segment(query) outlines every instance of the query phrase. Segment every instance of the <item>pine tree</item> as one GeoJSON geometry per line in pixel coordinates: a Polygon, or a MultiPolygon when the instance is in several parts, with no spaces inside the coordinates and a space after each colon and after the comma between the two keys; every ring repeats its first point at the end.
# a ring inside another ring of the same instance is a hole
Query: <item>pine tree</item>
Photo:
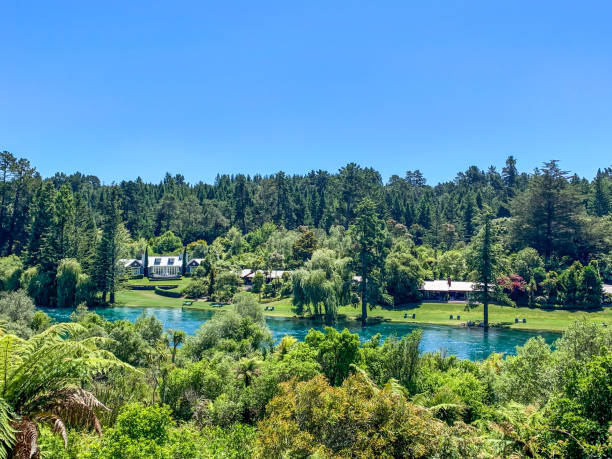
{"type": "Polygon", "coordinates": [[[187,247],[185,246],[183,250],[182,259],[181,274],[184,276],[186,274],[187,268],[187,247]]]}
{"type": "Polygon", "coordinates": [[[98,288],[102,293],[102,301],[106,303],[106,294],[110,293],[110,304],[114,303],[115,297],[115,293],[118,283],[118,276],[117,265],[121,251],[121,216],[118,187],[112,187],[107,196],[104,205],[104,211],[102,229],[102,237],[97,252],[96,262],[94,278],[98,288]]]}
{"type": "Polygon", "coordinates": [[[467,253],[467,260],[469,268],[474,274],[474,281],[476,288],[476,295],[483,304],[483,322],[485,329],[488,329],[489,321],[488,307],[490,302],[493,297],[492,285],[495,280],[499,270],[500,251],[496,241],[496,235],[491,222],[492,216],[489,209],[486,207],[482,217],[482,224],[478,235],[474,240],[470,248],[467,253]]]}
{"type": "Polygon", "coordinates": [[[55,198],[56,220],[56,225],[55,236],[57,240],[56,246],[58,251],[57,256],[58,259],[70,258],[75,256],[75,210],[74,199],[72,191],[68,185],[64,184],[60,189],[55,198]]]}
{"type": "Polygon", "coordinates": [[[385,225],[383,220],[378,216],[374,202],[368,198],[364,198],[356,209],[356,220],[354,225],[352,231],[357,242],[357,263],[361,278],[362,325],[365,326],[367,318],[367,304],[371,299],[369,293],[372,289],[368,283],[371,279],[373,271],[384,263],[386,249],[384,245],[385,239],[385,225]]]}
{"type": "Polygon", "coordinates": [[[143,263],[143,269],[144,277],[148,277],[148,267],[149,263],[148,248],[148,244],[145,248],[144,258],[143,263]]]}
{"type": "Polygon", "coordinates": [[[511,154],[506,160],[506,164],[502,171],[502,176],[504,184],[506,188],[507,197],[512,198],[515,194],[515,189],[516,191],[518,172],[516,166],[516,162],[515,158],[511,154]]]}
{"type": "Polygon", "coordinates": [[[599,217],[601,217],[608,214],[610,210],[610,198],[606,189],[605,177],[599,169],[593,183],[594,192],[593,201],[592,207],[595,214],[599,217]]]}
{"type": "Polygon", "coordinates": [[[463,217],[463,229],[466,242],[470,241],[474,234],[474,225],[475,203],[473,197],[469,195],[466,203],[464,208],[463,217]]]}
{"type": "Polygon", "coordinates": [[[41,258],[41,249],[47,235],[51,233],[54,226],[55,206],[54,207],[55,191],[51,182],[47,181],[36,192],[32,213],[32,221],[27,252],[26,263],[31,266],[39,265],[41,258]]]}
{"type": "Polygon", "coordinates": [[[98,233],[93,213],[86,201],[80,194],[75,194],[75,249],[76,253],[75,257],[79,262],[84,272],[91,275],[96,255],[96,250],[98,242],[98,233]]]}

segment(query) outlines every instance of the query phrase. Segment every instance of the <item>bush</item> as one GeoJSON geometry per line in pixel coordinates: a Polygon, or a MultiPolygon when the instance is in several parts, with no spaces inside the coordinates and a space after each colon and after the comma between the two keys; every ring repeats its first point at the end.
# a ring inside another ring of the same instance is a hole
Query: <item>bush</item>
{"type": "Polygon", "coordinates": [[[11,255],[7,257],[0,258],[0,290],[5,291],[13,291],[19,288],[20,277],[23,271],[23,266],[21,261],[16,255],[11,255]]]}
{"type": "Polygon", "coordinates": [[[198,278],[194,278],[184,287],[182,291],[183,295],[189,298],[195,299],[204,297],[208,294],[209,284],[208,279],[198,278]]]}
{"type": "Polygon", "coordinates": [[[133,290],[155,290],[156,286],[152,285],[146,285],[136,284],[132,284],[134,285],[129,285],[129,288],[133,290]]]}
{"type": "Polygon", "coordinates": [[[155,290],[155,293],[161,296],[169,297],[174,298],[178,298],[182,297],[182,293],[178,291],[165,290],[161,288],[158,286],[156,286],[154,292],[155,290]]]}

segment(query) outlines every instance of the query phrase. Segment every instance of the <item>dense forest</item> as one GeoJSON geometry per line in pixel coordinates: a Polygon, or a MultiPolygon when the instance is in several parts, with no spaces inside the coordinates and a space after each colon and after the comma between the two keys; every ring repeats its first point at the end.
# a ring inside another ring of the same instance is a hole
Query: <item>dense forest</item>
{"type": "Polygon", "coordinates": [[[1,153],[0,269],[0,458],[182,458],[465,457],[612,457],[612,328],[586,319],[571,324],[552,347],[541,338],[532,338],[512,356],[495,354],[474,363],[443,352],[420,354],[421,331],[383,340],[379,334],[364,342],[347,330],[311,330],[302,342],[288,335],[275,343],[265,321],[262,300],[288,298],[296,315],[337,324],[338,306],[361,306],[363,322],[371,308],[399,308],[422,299],[419,288],[425,279],[471,280],[482,287],[473,300],[486,304],[558,308],[598,308],[604,300],[603,282],[612,280],[612,169],[599,170],[592,181],[568,174],[554,160],[529,174],[519,172],[511,156],[500,172],[471,167],[449,182],[430,186],[418,170],[384,182],[377,171],[350,163],[336,174],[319,171],[302,176],[218,176],[214,184],[189,184],[180,176],[168,176],[158,185],[139,180],[103,186],[97,177],[78,174],[42,178],[27,160],[1,153]],[[129,280],[120,260],[173,253],[203,261],[188,277],[182,292],[160,292],[227,304],[191,336],[180,330],[168,330],[153,316],[142,315],[135,321],[107,321],[86,306],[111,304],[129,280]],[[70,322],[57,324],[37,306],[74,308],[70,322]],[[237,273],[244,268],[262,270],[254,276],[250,292],[244,292],[237,273]],[[283,276],[266,283],[265,272],[284,270],[283,276]]]}
{"type": "Polygon", "coordinates": [[[492,165],[486,172],[473,165],[452,181],[430,186],[419,171],[409,171],[402,177],[394,175],[385,184],[377,171],[350,163],[334,174],[319,170],[289,177],[282,172],[269,176],[219,175],[213,184],[187,184],[182,176],[166,176],[160,184],[146,184],[140,179],[103,186],[98,178],[77,173],[43,179],[28,161],[3,151],[0,166],[0,279],[4,290],[26,289],[38,306],[112,303],[124,277],[118,269],[118,259],[173,253],[206,260],[183,293],[192,298],[205,297],[228,302],[240,286],[235,273],[242,268],[293,272],[265,287],[269,296],[292,296],[297,312],[321,315],[334,321],[338,305],[361,303],[363,320],[367,314],[366,306],[397,306],[420,300],[419,288],[424,279],[472,280],[484,288],[477,301],[507,304],[594,307],[606,300],[601,284],[612,281],[612,168],[599,169],[592,181],[565,172],[555,160],[530,173],[519,172],[514,157],[508,157],[500,173],[492,165]],[[362,280],[357,288],[354,283],[355,276],[362,280]]]}

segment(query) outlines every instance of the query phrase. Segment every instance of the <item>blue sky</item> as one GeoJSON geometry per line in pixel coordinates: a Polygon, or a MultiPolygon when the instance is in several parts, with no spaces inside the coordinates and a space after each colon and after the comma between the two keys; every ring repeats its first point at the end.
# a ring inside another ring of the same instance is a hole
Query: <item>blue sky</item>
{"type": "Polygon", "coordinates": [[[212,181],[217,173],[304,173],[312,169],[334,170],[351,161],[380,170],[384,178],[420,168],[431,183],[448,180],[470,165],[501,167],[508,154],[516,155],[521,170],[529,170],[551,158],[560,159],[563,167],[591,178],[598,167],[612,166],[612,2],[519,1],[388,1],[136,2],[46,2],[7,0],[0,3],[0,148],[30,159],[44,176],[58,171],[94,173],[107,183],[138,176],[157,183],[166,171],[183,174],[190,181],[212,181]]]}

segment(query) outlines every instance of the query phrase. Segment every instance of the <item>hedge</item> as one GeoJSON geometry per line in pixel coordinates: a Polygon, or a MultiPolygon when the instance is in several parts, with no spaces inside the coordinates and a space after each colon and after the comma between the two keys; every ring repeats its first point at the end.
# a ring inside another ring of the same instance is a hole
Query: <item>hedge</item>
{"type": "Polygon", "coordinates": [[[133,285],[128,285],[129,288],[133,290],[153,290],[157,287],[152,285],[151,285],[131,284],[133,285]]]}
{"type": "Polygon", "coordinates": [[[165,290],[157,286],[155,288],[155,294],[161,295],[162,296],[174,298],[178,298],[182,297],[182,293],[177,291],[175,291],[165,290]]]}

